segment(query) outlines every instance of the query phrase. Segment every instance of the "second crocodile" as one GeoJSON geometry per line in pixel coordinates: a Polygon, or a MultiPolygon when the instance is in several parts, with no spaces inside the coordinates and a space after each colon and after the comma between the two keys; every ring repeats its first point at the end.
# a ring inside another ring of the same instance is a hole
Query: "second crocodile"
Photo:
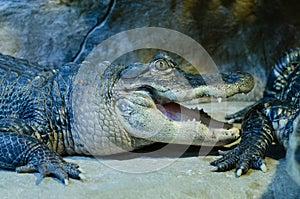
{"type": "Polygon", "coordinates": [[[286,157],[288,164],[288,171],[293,179],[300,185],[300,92],[300,48],[294,48],[286,52],[273,67],[269,76],[263,98],[254,104],[234,114],[226,116],[231,122],[243,120],[241,141],[237,147],[227,152],[220,151],[222,157],[210,163],[217,168],[218,171],[225,171],[235,168],[237,176],[244,174],[251,168],[260,169],[266,172],[266,167],[264,163],[264,158],[267,150],[273,141],[277,142],[283,145],[287,151],[286,157]]]}

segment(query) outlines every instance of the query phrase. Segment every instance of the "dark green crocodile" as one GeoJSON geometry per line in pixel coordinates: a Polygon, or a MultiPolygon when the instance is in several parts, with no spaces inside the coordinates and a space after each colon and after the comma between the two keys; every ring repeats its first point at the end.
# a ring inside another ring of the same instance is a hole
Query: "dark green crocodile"
{"type": "Polygon", "coordinates": [[[126,66],[107,65],[104,69],[97,71],[97,67],[90,67],[85,62],[85,67],[71,63],[63,66],[57,70],[50,70],[38,65],[30,63],[24,60],[14,58],[10,56],[0,55],[0,168],[15,170],[19,172],[39,172],[43,177],[52,174],[65,183],[69,183],[69,177],[79,180],[83,177],[78,165],[65,162],[60,155],[107,155],[137,149],[155,142],[218,146],[230,143],[239,138],[239,130],[232,125],[214,120],[201,110],[191,110],[185,107],[184,104],[200,103],[215,98],[229,97],[237,93],[248,93],[254,85],[252,75],[245,73],[211,74],[204,75],[185,73],[170,57],[160,52],[147,64],[133,64],[126,66]],[[205,83],[204,78],[221,79],[210,84],[205,83]]]}
{"type": "Polygon", "coordinates": [[[226,116],[231,122],[243,120],[242,125],[242,132],[241,141],[236,148],[227,152],[219,151],[223,157],[210,163],[214,166],[216,166],[218,171],[224,171],[236,168],[237,176],[244,174],[251,168],[260,169],[266,172],[266,167],[263,160],[267,149],[274,140],[283,145],[287,150],[288,171],[295,180],[300,185],[300,109],[300,48],[291,49],[283,55],[273,68],[269,76],[263,98],[256,103],[232,115],[226,116]]]}

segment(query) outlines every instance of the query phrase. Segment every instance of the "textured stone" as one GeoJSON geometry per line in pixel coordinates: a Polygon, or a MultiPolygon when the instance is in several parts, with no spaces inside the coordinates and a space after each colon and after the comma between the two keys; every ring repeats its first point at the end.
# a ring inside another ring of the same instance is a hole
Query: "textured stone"
{"type": "MultiPolygon", "coordinates": [[[[74,198],[175,198],[270,198],[278,199],[285,198],[300,198],[300,187],[291,179],[286,170],[286,161],[284,157],[284,151],[279,147],[272,147],[267,155],[266,162],[268,169],[266,173],[256,170],[250,170],[247,174],[240,177],[235,177],[234,171],[222,172],[212,172],[214,168],[209,166],[209,162],[217,158],[216,154],[216,150],[209,147],[190,147],[182,145],[155,145],[135,153],[120,154],[108,157],[97,158],[81,157],[72,157],[64,158],[68,161],[77,163],[86,173],[87,181],[81,182],[77,180],[71,180],[71,185],[65,186],[58,180],[47,176],[43,181],[38,174],[17,174],[11,171],[1,171],[0,190],[0,198],[32,198],[33,195],[37,198],[74,198]]],[[[250,103],[230,102],[219,105],[207,106],[204,107],[206,111],[212,110],[216,110],[220,111],[214,115],[220,117],[226,112],[232,112],[250,103]]]]}
{"type": "Polygon", "coordinates": [[[219,173],[211,172],[212,168],[208,166],[209,162],[217,157],[216,156],[175,158],[171,154],[165,154],[160,157],[152,157],[147,155],[134,157],[123,157],[123,159],[97,159],[78,157],[69,158],[66,160],[78,163],[86,172],[87,181],[83,182],[72,180],[70,185],[66,187],[57,180],[48,177],[42,181],[40,181],[39,175],[25,174],[17,174],[13,172],[1,171],[1,176],[0,185],[1,189],[0,198],[34,198],[63,198],[119,198],[168,198],[272,198],[276,199],[287,198],[300,198],[300,189],[291,179],[287,174],[285,170],[286,161],[284,159],[276,160],[271,158],[267,158],[268,172],[263,174],[261,171],[252,171],[248,174],[237,179],[232,171],[223,173],[219,173]],[[117,170],[108,165],[116,164],[123,165],[123,168],[146,168],[150,165],[156,165],[170,160],[171,164],[152,172],[135,174],[117,170]]]}
{"type": "Polygon", "coordinates": [[[0,1],[0,53],[8,54],[52,67],[58,66],[70,61],[79,49],[80,45],[88,31],[97,23],[97,19],[103,15],[107,6],[104,1],[96,4],[92,1],[81,1],[86,3],[82,3],[76,2],[69,4],[60,3],[59,1],[43,0],[33,1],[30,0],[26,1],[0,1]]]}
{"type": "MultiPolygon", "coordinates": [[[[78,62],[82,61],[93,48],[106,39],[122,31],[142,27],[161,27],[176,30],[190,36],[202,45],[212,57],[221,70],[241,70],[250,72],[255,76],[256,86],[253,92],[248,96],[241,96],[237,99],[250,100],[257,100],[262,94],[268,72],[281,53],[290,47],[299,45],[299,11],[300,4],[295,0],[284,1],[274,0],[253,1],[249,0],[229,1],[224,0],[200,1],[189,0],[183,1],[175,0],[157,1],[159,0],[138,2],[129,0],[84,1],[76,0],[34,0],[20,1],[8,0],[0,2],[0,52],[23,58],[53,67],[56,67],[64,63],[74,60],[78,62]]],[[[138,53],[131,57],[127,57],[126,62],[147,61],[154,51],[138,53]]]]}
{"type": "MultiPolygon", "coordinates": [[[[221,70],[241,70],[250,72],[255,76],[256,86],[253,92],[247,97],[240,96],[239,99],[248,100],[258,99],[261,95],[263,90],[268,72],[282,52],[290,47],[299,45],[299,26],[295,17],[298,15],[294,6],[300,5],[295,0],[288,3],[283,3],[280,1],[252,1],[248,0],[238,1],[223,1],[219,0],[207,1],[204,0],[198,1],[189,0],[185,1],[175,1],[171,0],[163,1],[152,1],[133,3],[129,0],[125,1],[117,1],[103,27],[95,30],[86,40],[87,48],[83,49],[82,57],[77,57],[79,61],[83,59],[88,52],[105,39],[119,32],[134,28],[153,26],[173,29],[181,32],[191,37],[197,41],[207,50],[221,70]],[[284,13],[290,13],[288,16],[284,13]]],[[[138,54],[133,60],[142,60],[147,61],[149,58],[149,52],[138,54]]]]}

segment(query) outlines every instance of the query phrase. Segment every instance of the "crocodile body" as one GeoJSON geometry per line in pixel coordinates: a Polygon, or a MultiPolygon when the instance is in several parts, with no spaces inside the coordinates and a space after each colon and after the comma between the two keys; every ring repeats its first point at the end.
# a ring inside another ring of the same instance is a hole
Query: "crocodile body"
{"type": "Polygon", "coordinates": [[[239,176],[245,173],[251,168],[260,169],[266,172],[266,167],[263,160],[268,147],[275,141],[283,145],[287,151],[288,171],[298,184],[300,184],[300,122],[299,124],[300,116],[300,48],[295,48],[288,51],[283,55],[275,65],[270,73],[264,93],[263,98],[254,104],[238,112],[226,117],[233,122],[242,120],[242,132],[241,141],[238,146],[230,151],[225,152],[219,151],[223,157],[210,163],[220,171],[224,171],[236,168],[237,175],[239,176]]]}
{"type": "Polygon", "coordinates": [[[38,65],[19,59],[0,54],[0,168],[15,170],[19,172],[39,172],[43,177],[52,174],[67,184],[69,178],[81,179],[82,175],[78,165],[65,162],[60,155],[107,155],[136,149],[157,142],[202,145],[224,145],[232,142],[239,138],[239,130],[226,123],[216,121],[200,110],[189,110],[184,104],[197,104],[216,98],[228,97],[237,93],[247,93],[253,88],[253,78],[248,73],[211,74],[203,75],[186,73],[167,55],[159,53],[147,64],[133,64],[126,66],[117,66],[109,64],[99,70],[88,63],[80,65],[69,63],[56,70],[50,70],[38,65]],[[206,76],[211,79],[220,79],[208,85],[204,80],[206,76]],[[208,125],[209,121],[213,121],[213,125],[208,125]]]}

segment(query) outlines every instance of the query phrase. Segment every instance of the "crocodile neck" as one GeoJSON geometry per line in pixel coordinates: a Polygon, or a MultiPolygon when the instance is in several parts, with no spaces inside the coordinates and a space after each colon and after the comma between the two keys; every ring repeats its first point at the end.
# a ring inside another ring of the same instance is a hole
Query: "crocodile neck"
{"type": "Polygon", "coordinates": [[[66,154],[70,155],[75,154],[74,147],[74,142],[71,129],[72,119],[73,114],[72,113],[71,101],[70,92],[71,94],[73,83],[72,85],[73,80],[76,75],[79,68],[77,64],[69,63],[59,68],[59,70],[53,78],[53,81],[51,81],[51,94],[49,97],[45,97],[46,102],[47,101],[46,105],[51,112],[51,119],[53,128],[53,133],[47,134],[49,138],[50,142],[49,141],[48,146],[58,153],[61,154],[66,154]]]}
{"type": "Polygon", "coordinates": [[[114,84],[118,79],[118,76],[125,67],[121,66],[111,67],[107,65],[98,65],[90,64],[84,61],[81,65],[76,76],[73,78],[72,89],[70,96],[71,100],[72,114],[71,127],[75,153],[80,154],[97,156],[98,155],[104,155],[118,153],[132,150],[132,140],[125,130],[120,128],[114,110],[112,103],[114,97],[112,92],[114,84]]]}

